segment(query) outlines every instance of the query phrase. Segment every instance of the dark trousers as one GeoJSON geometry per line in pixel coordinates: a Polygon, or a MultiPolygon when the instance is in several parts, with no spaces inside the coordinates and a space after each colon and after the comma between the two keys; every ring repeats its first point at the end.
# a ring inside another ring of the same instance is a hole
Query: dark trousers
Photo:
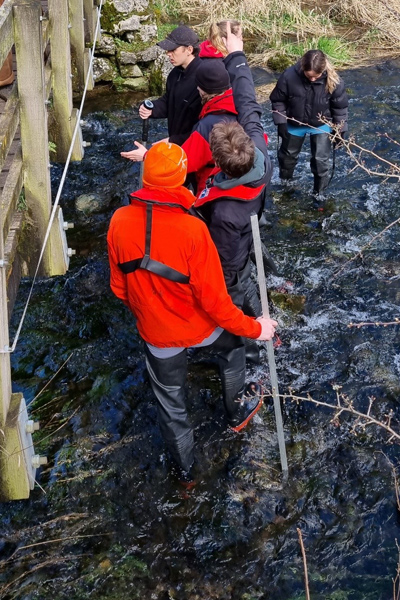
{"type": "MultiPolygon", "coordinates": [[[[262,314],[262,309],[256,284],[251,277],[251,261],[249,259],[246,265],[237,275],[237,280],[235,284],[227,288],[233,302],[238,308],[242,309],[245,315],[259,318],[262,314]]],[[[260,362],[260,352],[259,347],[256,341],[249,338],[244,338],[246,360],[256,364],[260,362]]]]}
{"type": "MultiPolygon", "coordinates": [[[[331,152],[331,143],[329,134],[325,133],[310,135],[311,157],[310,164],[311,170],[314,176],[314,192],[318,193],[321,192],[328,186],[330,177],[329,173],[330,169],[329,163],[331,152]]],[[[291,179],[305,138],[305,136],[296,136],[288,133],[282,140],[281,146],[278,151],[278,159],[281,179],[291,179]]]]}
{"type": "MultiPolygon", "coordinates": [[[[152,388],[157,400],[159,422],[162,435],[169,451],[176,462],[183,470],[189,471],[194,461],[194,448],[193,431],[187,415],[185,396],[185,388],[187,376],[187,354],[186,349],[173,357],[165,359],[156,358],[145,346],[146,362],[152,388]]],[[[206,348],[213,350],[217,355],[222,387],[224,405],[229,420],[233,419],[239,409],[245,382],[245,353],[243,339],[228,332],[224,331],[214,343],[206,348]]]]}

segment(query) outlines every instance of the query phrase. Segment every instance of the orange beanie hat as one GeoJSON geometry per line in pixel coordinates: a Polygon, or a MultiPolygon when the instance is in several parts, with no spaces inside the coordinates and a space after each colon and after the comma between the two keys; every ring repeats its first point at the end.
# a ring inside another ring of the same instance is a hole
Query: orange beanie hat
{"type": "Polygon", "coordinates": [[[143,175],[143,184],[146,186],[158,186],[172,188],[183,185],[186,178],[187,170],[187,157],[185,151],[179,146],[175,144],[167,142],[160,142],[153,145],[146,154],[144,158],[143,175]]]}

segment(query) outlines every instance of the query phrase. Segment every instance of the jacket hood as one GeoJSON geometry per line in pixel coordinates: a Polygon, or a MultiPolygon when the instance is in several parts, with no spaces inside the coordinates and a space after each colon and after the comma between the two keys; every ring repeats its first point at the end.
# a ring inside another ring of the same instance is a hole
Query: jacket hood
{"type": "Polygon", "coordinates": [[[252,183],[259,182],[265,174],[265,155],[257,148],[255,148],[256,151],[254,164],[250,171],[244,175],[238,178],[230,178],[221,171],[216,174],[214,178],[213,184],[223,190],[228,190],[241,185],[248,185],[252,183]]]}
{"type": "Polygon", "coordinates": [[[222,93],[212,98],[204,104],[201,111],[199,116],[199,120],[203,118],[208,114],[225,112],[230,113],[236,115],[238,114],[236,110],[233,98],[233,93],[231,88],[222,93]]]}
{"type": "Polygon", "coordinates": [[[224,58],[224,55],[218,50],[213,46],[209,40],[206,40],[200,44],[200,48],[199,55],[200,58],[224,58]]]}
{"type": "Polygon", "coordinates": [[[188,211],[195,201],[194,195],[187,188],[182,186],[175,188],[167,188],[153,186],[149,187],[145,187],[137,191],[130,194],[131,202],[132,203],[136,201],[147,203],[151,203],[159,205],[168,206],[172,208],[177,208],[188,211]]]}

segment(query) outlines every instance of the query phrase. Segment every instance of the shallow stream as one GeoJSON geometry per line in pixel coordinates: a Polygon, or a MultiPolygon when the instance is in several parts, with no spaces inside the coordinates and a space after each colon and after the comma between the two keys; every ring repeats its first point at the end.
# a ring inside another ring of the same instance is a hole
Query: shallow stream
{"type": "MultiPolygon", "coordinates": [[[[310,593],[313,600],[387,600],[392,598],[398,558],[399,522],[394,473],[399,461],[399,443],[389,444],[386,430],[373,426],[354,430],[355,418],[305,401],[284,400],[283,408],[289,467],[289,483],[282,485],[273,411],[269,402],[242,436],[227,432],[215,366],[208,358],[190,363],[187,401],[195,429],[199,482],[192,492],[185,494],[171,475],[157,423],[155,403],[147,379],[142,347],[129,312],[109,291],[105,233],[112,213],[138,185],[138,165],[124,161],[118,154],[142,136],[137,110],[121,105],[121,99],[105,97],[86,116],[84,139],[91,142],[83,162],[71,166],[62,197],[63,216],[76,224],[68,233],[69,245],[77,250],[66,276],[37,282],[19,343],[12,359],[14,390],[23,392],[42,428],[35,439],[35,450],[48,456],[49,464],[42,469],[30,500],[1,505],[0,599],[9,600],[169,600],[291,600],[305,598],[303,563],[297,529],[302,532],[307,560],[310,593]]],[[[345,395],[358,411],[367,412],[370,398],[375,397],[372,413],[382,423],[393,410],[392,426],[399,432],[400,353],[399,326],[348,328],[349,323],[392,321],[399,316],[400,284],[399,225],[392,227],[364,251],[362,257],[349,261],[377,234],[400,216],[400,187],[394,180],[383,181],[361,170],[343,150],[337,150],[336,169],[323,206],[314,205],[308,143],[304,147],[292,187],[282,187],[275,169],[262,237],[279,266],[281,277],[268,277],[272,314],[279,320],[281,344],[275,351],[281,393],[336,404],[337,393],[345,395]]],[[[399,164],[400,146],[379,135],[386,133],[400,142],[400,63],[392,60],[382,65],[343,73],[350,94],[350,130],[359,144],[399,164]]],[[[13,317],[13,332],[18,323],[31,282],[23,281],[13,317]]],[[[270,383],[265,349],[261,366],[249,369],[249,376],[270,383]]],[[[271,155],[276,153],[276,132],[266,103],[265,128],[270,136],[271,155]]],[[[165,137],[165,123],[151,123],[151,141],[165,137]]],[[[55,192],[63,169],[56,164],[52,170],[55,192]]],[[[371,169],[374,163],[367,155],[365,165],[371,169]]]]}

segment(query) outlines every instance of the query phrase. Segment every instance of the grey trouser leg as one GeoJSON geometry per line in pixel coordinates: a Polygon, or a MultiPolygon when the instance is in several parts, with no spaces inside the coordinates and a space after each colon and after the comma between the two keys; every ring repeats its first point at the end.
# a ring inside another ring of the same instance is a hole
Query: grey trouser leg
{"type": "Polygon", "coordinates": [[[145,347],[147,367],[153,391],[157,399],[158,413],[160,428],[167,447],[177,464],[185,471],[189,471],[194,461],[194,450],[193,431],[188,419],[185,397],[185,388],[187,377],[187,361],[186,350],[171,358],[161,359],[154,357],[149,350],[145,347]]]}
{"type": "Polygon", "coordinates": [[[323,191],[328,186],[330,175],[330,166],[331,144],[329,134],[325,133],[315,134],[310,136],[311,156],[310,164],[311,170],[314,176],[314,192],[318,193],[323,191]]]}
{"type": "Polygon", "coordinates": [[[220,374],[222,386],[224,405],[228,416],[228,420],[234,417],[238,411],[240,406],[240,402],[244,391],[245,383],[245,348],[243,338],[234,335],[224,330],[219,337],[209,348],[216,352],[218,360],[220,374]]]}
{"type": "Polygon", "coordinates": [[[278,151],[279,173],[281,179],[291,179],[305,138],[305,136],[296,136],[289,134],[283,139],[281,145],[278,151]]]}

